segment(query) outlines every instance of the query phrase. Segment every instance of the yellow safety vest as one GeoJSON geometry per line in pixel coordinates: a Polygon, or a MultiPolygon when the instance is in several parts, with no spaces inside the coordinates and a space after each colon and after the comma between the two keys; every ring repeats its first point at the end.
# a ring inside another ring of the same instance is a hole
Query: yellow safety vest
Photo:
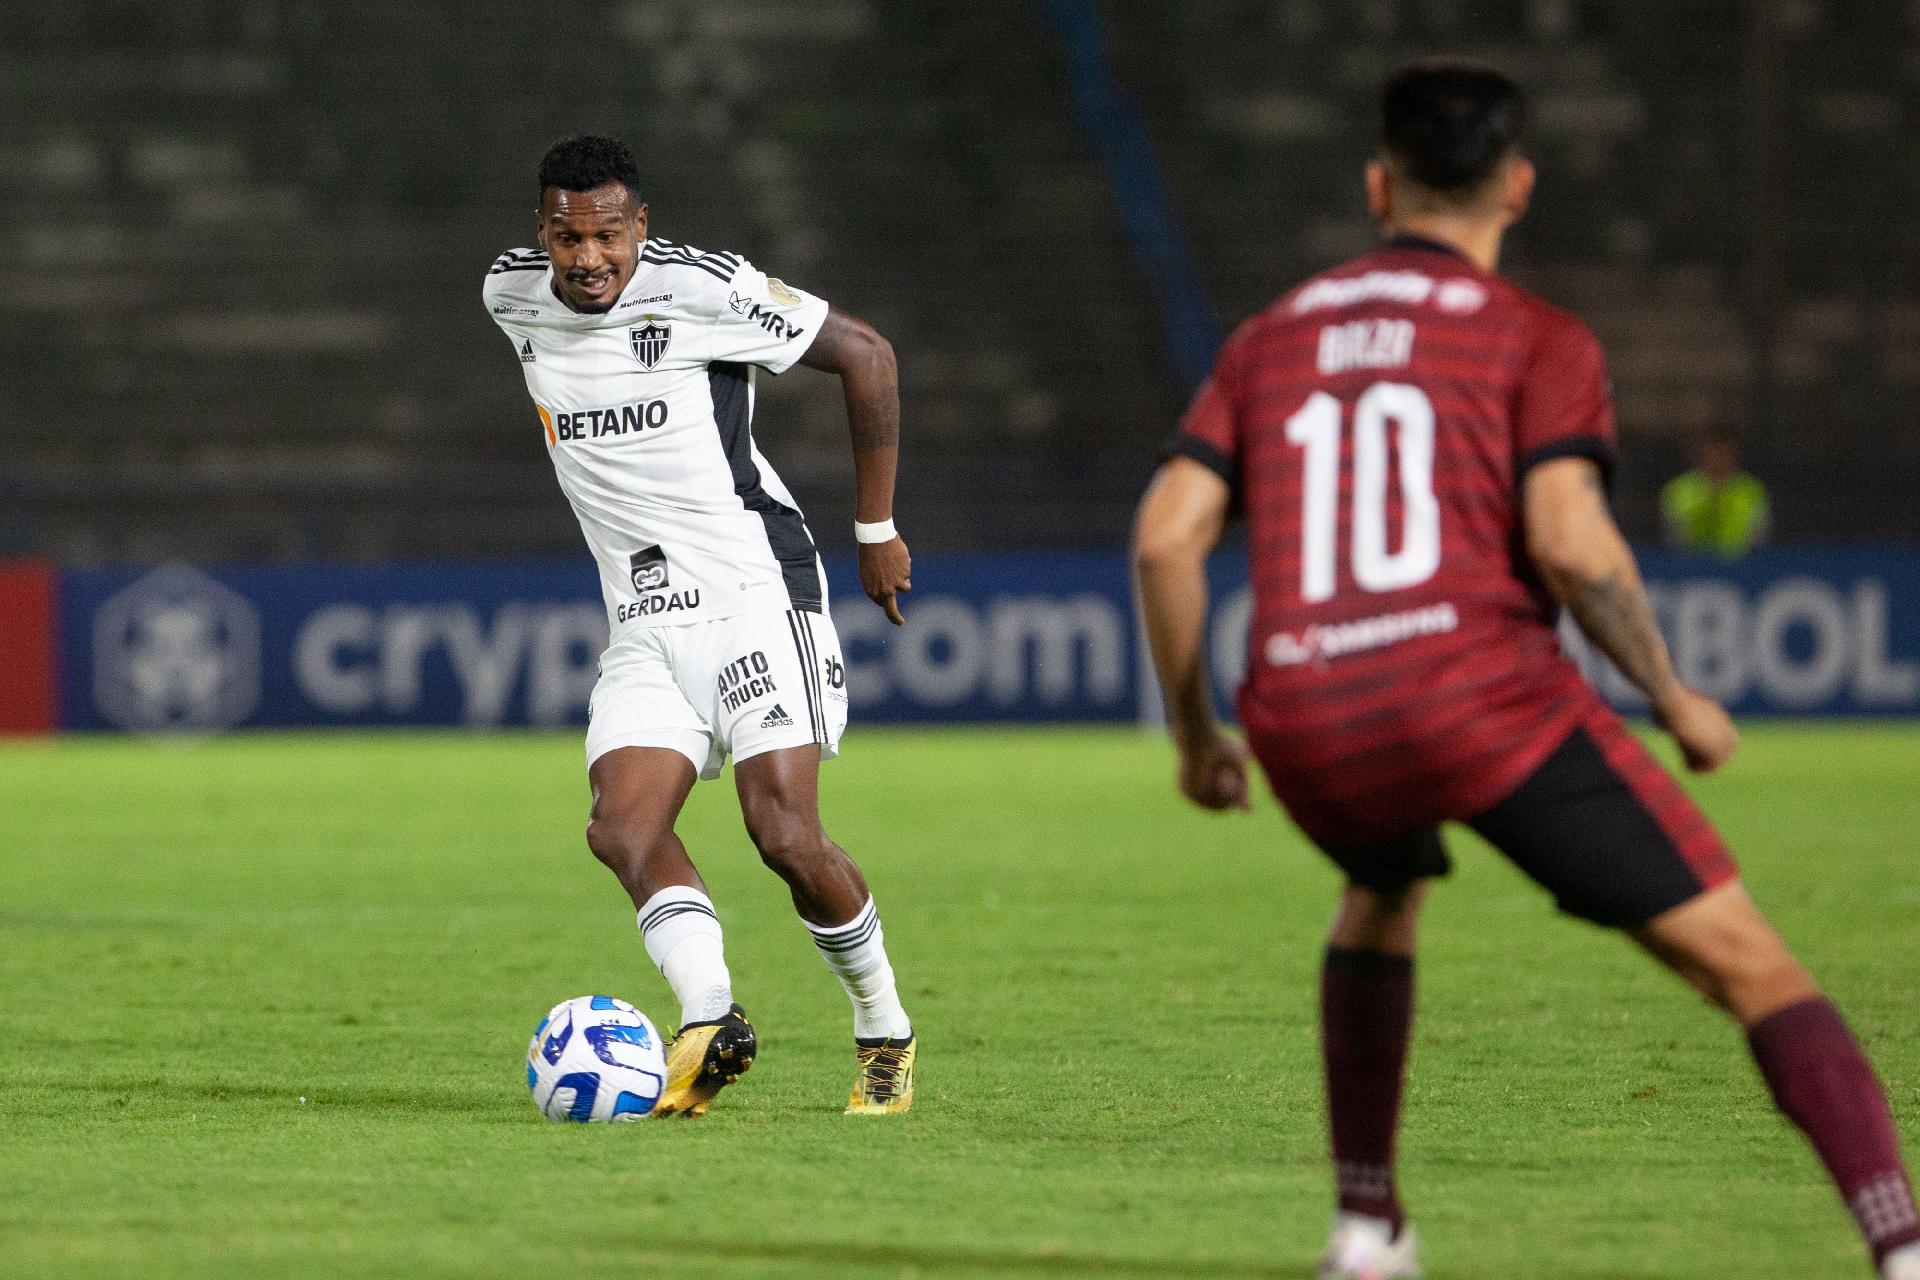
{"type": "Polygon", "coordinates": [[[1742,472],[1734,474],[1724,485],[1717,486],[1702,472],[1694,469],[1668,482],[1661,494],[1662,511],[1671,539],[1682,548],[1732,558],[1748,552],[1765,530],[1769,515],[1769,499],[1764,485],[1752,475],[1742,472]]]}

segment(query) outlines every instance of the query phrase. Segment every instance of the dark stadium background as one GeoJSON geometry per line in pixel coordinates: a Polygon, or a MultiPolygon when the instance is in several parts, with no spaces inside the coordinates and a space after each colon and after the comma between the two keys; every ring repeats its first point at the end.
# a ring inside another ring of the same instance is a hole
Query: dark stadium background
{"type": "MultiPolygon", "coordinates": [[[[1117,545],[1158,444],[1182,406],[1195,348],[1301,276],[1368,242],[1356,171],[1369,145],[1372,88],[1395,62],[1438,49],[1485,57],[1519,75],[1536,94],[1540,197],[1511,245],[1511,274],[1591,320],[1610,351],[1627,450],[1616,502],[1630,534],[1654,537],[1656,491],[1703,429],[1738,429],[1749,466],[1772,487],[1781,539],[1881,541],[1920,537],[1920,8],[1878,0],[1220,0],[952,4],[902,0],[593,0],[583,4],[72,0],[10,6],[0,20],[0,222],[8,249],[0,273],[0,553],[64,563],[577,555],[578,532],[553,482],[516,367],[477,299],[491,257],[530,238],[533,167],[546,142],[580,128],[623,134],[641,156],[658,233],[736,252],[871,319],[899,349],[908,434],[899,514],[918,552],[1117,545]]],[[[844,424],[832,380],[798,372],[765,393],[762,440],[820,526],[840,526],[850,507],[844,424]]]]}
{"type": "MultiPolygon", "coordinates": [[[[1320,947],[1338,876],[1257,786],[1250,815],[1210,815],[1182,802],[1124,552],[1134,505],[1214,343],[1282,290],[1372,243],[1359,182],[1382,76],[1427,53],[1489,59],[1532,90],[1541,185],[1504,266],[1597,329],[1611,361],[1625,451],[1614,494],[1680,675],[1739,717],[1740,755],[1684,785],[1738,854],[1744,881],[1848,1015],[1912,1146],[1920,1121],[1920,0],[0,0],[0,993],[0,1280],[546,1276],[736,1280],[1300,1278],[1312,1275],[1330,1201],[1318,1028],[1320,947]],[[755,435],[805,508],[829,576],[852,728],[820,785],[823,820],[869,875],[925,1058],[911,1116],[846,1122],[846,1003],[746,833],[733,780],[696,787],[674,823],[712,892],[765,1055],[702,1123],[560,1130],[528,1104],[525,1039],[555,1000],[596,991],[673,1012],[617,884],[589,855],[582,728],[608,628],[596,570],[556,481],[517,360],[480,300],[495,256],[532,241],[536,163],[557,136],[616,132],[639,153],[658,234],[753,262],[872,321],[898,349],[905,415],[898,521],[915,554],[906,627],[891,627],[854,579],[849,434],[837,380],[805,369],[762,381],[755,435]],[[1776,544],[1732,562],[1661,548],[1658,495],[1705,432],[1733,430],[1773,498],[1776,544]]],[[[1866,1255],[1811,1151],[1775,1111],[1734,1030],[1617,937],[1560,919],[1545,892],[1461,828],[1425,921],[1404,1179],[1434,1277],[1818,1280],[1867,1273],[1866,1255]]],[[[1230,547],[1210,561],[1209,667],[1223,711],[1249,655],[1246,557],[1230,547]]],[[[1568,648],[1615,707],[1641,716],[1646,701],[1567,627],[1568,648]]],[[[1636,727],[1677,772],[1673,743],[1636,727]]]]}

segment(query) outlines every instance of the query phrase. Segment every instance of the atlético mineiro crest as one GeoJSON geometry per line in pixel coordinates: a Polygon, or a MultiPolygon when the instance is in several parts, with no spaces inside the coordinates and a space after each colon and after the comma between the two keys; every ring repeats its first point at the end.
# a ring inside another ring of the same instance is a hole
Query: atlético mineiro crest
{"type": "Polygon", "coordinates": [[[644,368],[653,369],[663,357],[670,343],[671,325],[650,322],[644,326],[630,329],[629,334],[630,345],[636,358],[644,368]]]}

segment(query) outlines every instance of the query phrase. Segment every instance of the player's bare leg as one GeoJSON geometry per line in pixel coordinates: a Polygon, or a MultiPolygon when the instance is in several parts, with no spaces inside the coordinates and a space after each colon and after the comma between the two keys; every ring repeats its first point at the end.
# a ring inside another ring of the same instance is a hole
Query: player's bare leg
{"type": "Polygon", "coordinates": [[[819,747],[811,745],[762,753],[736,765],[736,783],[748,831],[764,862],[787,883],[797,911],[831,971],[839,978],[853,1005],[858,1072],[847,1110],[851,1113],[874,1114],[904,1111],[912,1104],[916,1045],[909,1019],[901,1006],[877,911],[859,868],[824,831],[818,810],[819,747]]]}
{"type": "Polygon", "coordinates": [[[1370,950],[1393,955],[1412,957],[1416,952],[1418,923],[1431,883],[1430,879],[1422,878],[1410,882],[1396,892],[1388,893],[1349,883],[1344,889],[1329,937],[1330,947],[1370,950]]]}
{"type": "Polygon", "coordinates": [[[1339,1207],[1320,1274],[1324,1277],[1389,1277],[1418,1275],[1417,1245],[1394,1186],[1394,1151],[1413,1011],[1413,965],[1419,916],[1431,881],[1422,877],[1390,892],[1349,884],[1343,892],[1326,953],[1321,986],[1322,1055],[1339,1207]]]}
{"type": "Polygon", "coordinates": [[[692,763],[677,750],[628,746],[602,754],[589,770],[594,802],[587,832],[588,847],[615,873],[632,898],[648,952],[681,1003],[680,1028],[668,1050],[668,1080],[653,1114],[703,1114],[716,1093],[750,1067],[758,1048],[743,1011],[733,1001],[721,929],[710,898],[673,825],[696,779],[692,763]]]}
{"type": "Polygon", "coordinates": [[[764,862],[788,884],[797,912],[807,924],[829,929],[852,918],[866,903],[870,893],[858,866],[825,833],[818,810],[819,747],[808,745],[766,752],[736,764],[735,776],[744,822],[764,862]]]}
{"type": "Polygon", "coordinates": [[[1807,1136],[1855,1217],[1878,1265],[1888,1277],[1920,1275],[1920,1218],[1899,1149],[1899,1141],[1880,1082],[1839,1014],[1737,881],[1727,883],[1655,918],[1634,935],[1641,944],[1729,1013],[1747,1033],[1752,1053],[1782,1112],[1807,1136]]]}
{"type": "Polygon", "coordinates": [[[697,778],[692,763],[677,750],[651,747],[625,747],[610,751],[596,759],[588,771],[593,803],[586,835],[590,850],[614,873],[639,909],[659,890],[680,885],[704,890],[704,884],[672,828],[697,778]]]}
{"type": "Polygon", "coordinates": [[[1801,1001],[1822,996],[1820,990],[1737,880],[1717,887],[1655,918],[1633,935],[1639,943],[1716,1004],[1727,1010],[1744,1029],[1751,1029],[1771,1015],[1801,1001]]]}

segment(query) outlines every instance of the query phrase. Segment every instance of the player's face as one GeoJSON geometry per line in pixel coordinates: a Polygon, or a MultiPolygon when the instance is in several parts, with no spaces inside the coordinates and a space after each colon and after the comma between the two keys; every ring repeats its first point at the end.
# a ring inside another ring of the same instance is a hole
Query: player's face
{"type": "Polygon", "coordinates": [[[555,290],[563,302],[577,312],[602,313],[610,309],[631,278],[646,231],[647,208],[620,182],[611,182],[584,192],[547,187],[541,194],[539,238],[553,265],[555,290]]]}

